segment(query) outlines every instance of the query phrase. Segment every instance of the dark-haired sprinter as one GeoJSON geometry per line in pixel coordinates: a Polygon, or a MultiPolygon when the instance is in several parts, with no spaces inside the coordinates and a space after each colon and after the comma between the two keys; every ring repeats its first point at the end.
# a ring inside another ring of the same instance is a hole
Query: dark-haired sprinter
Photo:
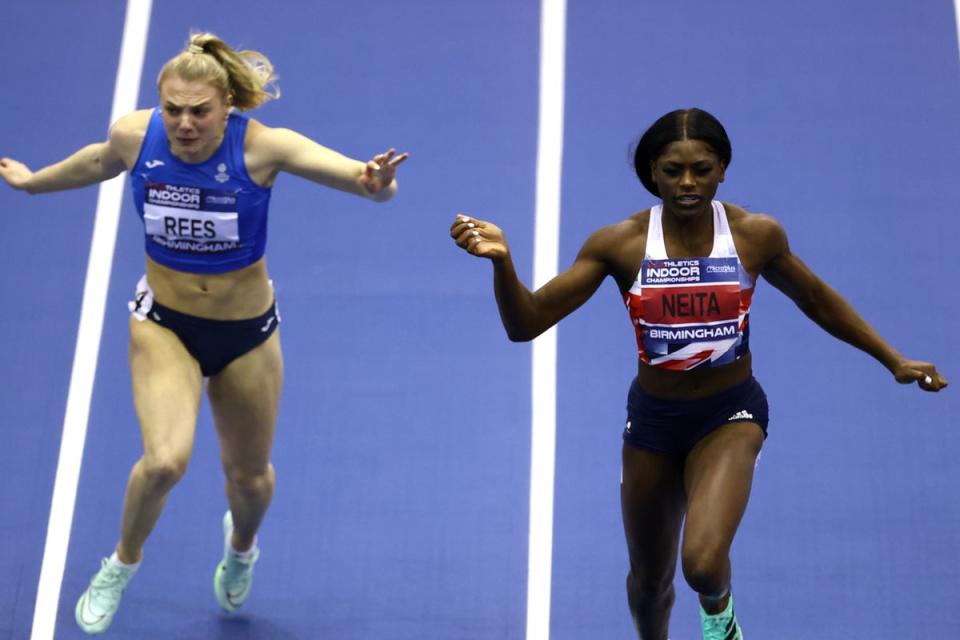
{"type": "Polygon", "coordinates": [[[510,340],[532,340],[583,304],[609,275],[616,280],[636,332],[640,368],[629,392],[623,451],[622,512],[630,560],[627,588],[628,602],[639,636],[645,640],[667,640],[670,610],[675,599],[673,580],[683,525],[682,566],[687,583],[699,594],[704,640],[741,640],[733,605],[729,551],[748,501],[756,459],[767,433],[768,409],[764,391],[752,375],[748,337],[751,299],[757,278],[762,275],[826,331],[875,357],[901,383],[917,382],[922,390],[938,391],[948,384],[931,363],[909,360],[896,351],[837,293],[791,252],[784,229],[774,218],[713,200],[733,156],[723,125],[703,110],[672,111],[655,122],[643,135],[634,154],[634,168],[642,184],[663,202],[591,234],[570,267],[532,294],[517,278],[503,232],[495,224],[458,214],[450,234],[466,252],[493,261],[495,297],[510,340]]]}
{"type": "Polygon", "coordinates": [[[224,555],[214,574],[214,594],[221,607],[232,612],[246,600],[259,550],[255,536],[271,500],[275,475],[270,459],[283,377],[277,313],[264,255],[269,201],[274,180],[281,171],[377,201],[386,201],[396,192],[396,167],[408,156],[391,150],[363,162],[348,158],[289,129],[269,127],[240,114],[278,95],[273,89],[273,66],[257,51],[237,51],[211,33],[193,34],[186,48],[163,66],[158,79],[160,108],[139,110],[116,121],[105,142],[89,145],[63,161],[34,172],[18,161],[0,157],[0,177],[13,187],[36,193],[84,187],[129,171],[135,204],[145,229],[146,271],[131,303],[129,362],[135,403],[145,451],[130,473],[115,553],[106,558],[76,605],[76,621],[86,633],[102,633],[111,625],[123,592],[139,565],[144,543],[156,524],[169,493],[184,473],[191,455],[204,382],[218,432],[229,508],[223,519],[224,555]]]}

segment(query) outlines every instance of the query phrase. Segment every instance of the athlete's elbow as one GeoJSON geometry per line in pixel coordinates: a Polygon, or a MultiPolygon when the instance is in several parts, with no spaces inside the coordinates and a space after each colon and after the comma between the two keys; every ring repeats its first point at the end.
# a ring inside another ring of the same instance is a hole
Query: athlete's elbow
{"type": "Polygon", "coordinates": [[[823,307],[826,299],[826,289],[823,282],[818,280],[810,286],[793,293],[791,297],[796,306],[805,314],[809,316],[816,315],[819,310],[823,307]]]}
{"type": "Polygon", "coordinates": [[[532,326],[511,324],[504,323],[504,327],[506,331],[509,340],[516,343],[523,342],[528,342],[533,340],[543,333],[544,330],[532,326]]]}
{"type": "Polygon", "coordinates": [[[508,328],[506,330],[507,336],[510,341],[515,343],[528,342],[534,339],[536,336],[528,332],[515,330],[508,328]]]}
{"type": "Polygon", "coordinates": [[[825,327],[831,324],[840,314],[840,310],[835,303],[835,299],[829,295],[829,290],[825,288],[810,291],[807,295],[800,299],[795,300],[797,307],[808,317],[821,326],[825,327]]]}

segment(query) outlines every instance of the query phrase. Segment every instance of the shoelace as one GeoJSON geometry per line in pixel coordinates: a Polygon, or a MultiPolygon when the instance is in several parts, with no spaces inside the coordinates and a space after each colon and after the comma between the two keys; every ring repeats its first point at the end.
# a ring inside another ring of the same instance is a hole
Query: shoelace
{"type": "Polygon", "coordinates": [[[732,616],[731,617],[713,618],[714,617],[708,618],[705,621],[706,626],[712,630],[716,629],[718,630],[722,630],[729,626],[732,616]]]}
{"type": "Polygon", "coordinates": [[[721,617],[712,617],[704,619],[704,630],[705,638],[712,640],[713,637],[718,639],[726,638],[731,628],[735,625],[734,616],[723,616],[721,617]]]}
{"type": "Polygon", "coordinates": [[[119,600],[126,582],[126,577],[121,569],[113,566],[105,560],[100,571],[93,580],[90,596],[94,603],[105,610],[114,608],[119,600]]]}
{"type": "Polygon", "coordinates": [[[224,577],[224,582],[229,583],[231,587],[239,586],[244,589],[250,581],[252,572],[253,561],[240,559],[241,558],[231,557],[225,562],[224,577]]]}

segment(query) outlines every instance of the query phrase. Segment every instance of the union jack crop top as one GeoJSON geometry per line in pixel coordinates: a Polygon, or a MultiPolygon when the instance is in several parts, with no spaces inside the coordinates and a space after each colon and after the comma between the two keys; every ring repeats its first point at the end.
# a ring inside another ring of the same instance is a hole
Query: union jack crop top
{"type": "Polygon", "coordinates": [[[640,361],[648,365],[668,370],[685,371],[701,366],[716,367],[732,363],[749,353],[749,313],[755,282],[740,262],[722,202],[712,201],[714,241],[710,256],[672,259],[667,256],[662,229],[662,205],[653,206],[650,213],[645,255],[635,281],[623,297],[636,333],[640,361]]]}

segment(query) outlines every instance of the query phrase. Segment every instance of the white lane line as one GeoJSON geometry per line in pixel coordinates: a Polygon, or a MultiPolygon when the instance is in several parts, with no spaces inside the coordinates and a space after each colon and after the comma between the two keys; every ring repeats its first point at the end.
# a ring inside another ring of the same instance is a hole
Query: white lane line
{"type": "MultiPolygon", "coordinates": [[[[93,234],[84,288],[78,333],[64,422],[33,621],[31,640],[52,640],[69,541],[103,324],[103,320],[124,187],[123,175],[100,185],[93,234]]],[[[118,70],[110,119],[111,123],[136,108],[151,10],[151,0],[128,0],[118,70]]]]}
{"type": "Polygon", "coordinates": [[[957,26],[958,44],[960,46],[960,0],[954,0],[955,16],[957,26]]]}
{"type": "MultiPolygon", "coordinates": [[[[532,421],[526,640],[548,640],[550,631],[550,615],[556,419],[556,329],[552,328],[534,340],[532,350],[532,421]]],[[[534,264],[534,289],[539,288],[558,273],[559,229],[564,111],[564,81],[566,0],[542,0],[541,12],[540,73],[534,264]]]]}

